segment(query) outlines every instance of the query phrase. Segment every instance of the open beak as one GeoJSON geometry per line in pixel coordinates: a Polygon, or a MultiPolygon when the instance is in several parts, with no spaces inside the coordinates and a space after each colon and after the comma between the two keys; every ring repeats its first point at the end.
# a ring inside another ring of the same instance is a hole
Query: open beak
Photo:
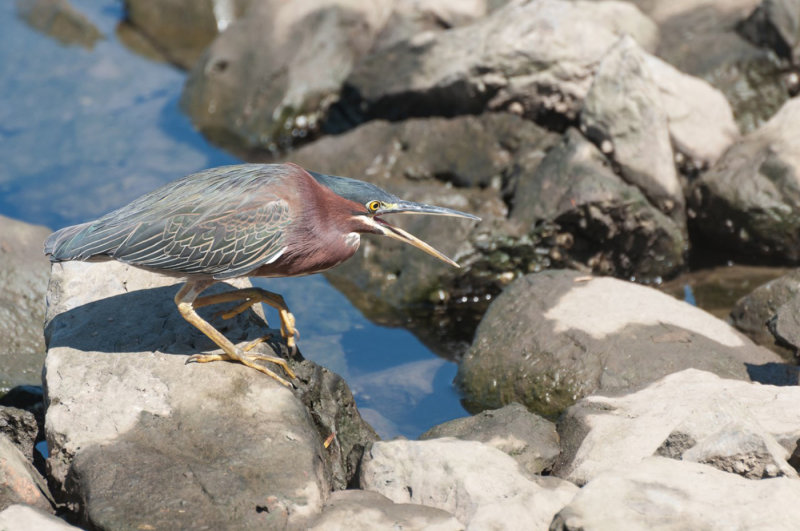
{"type": "MultiPolygon", "coordinates": [[[[376,225],[385,236],[407,243],[455,267],[460,267],[457,263],[425,242],[421,240],[404,230],[390,224],[376,216],[372,218],[376,225]]],[[[400,201],[389,208],[378,210],[377,215],[396,213],[438,215],[445,216],[465,218],[480,221],[479,217],[459,211],[441,207],[405,201],[400,201]]]]}

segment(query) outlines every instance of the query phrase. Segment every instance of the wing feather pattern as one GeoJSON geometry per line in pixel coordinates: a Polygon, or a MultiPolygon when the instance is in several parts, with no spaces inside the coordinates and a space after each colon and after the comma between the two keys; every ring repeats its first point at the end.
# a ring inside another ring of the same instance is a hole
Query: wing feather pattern
{"type": "Polygon", "coordinates": [[[226,279],[244,275],[263,264],[276,260],[285,250],[285,232],[292,219],[289,204],[274,192],[287,174],[286,166],[253,164],[218,168],[185,177],[146,195],[96,221],[63,229],[50,236],[44,246],[52,261],[71,260],[86,260],[96,256],[107,256],[133,265],[181,273],[210,275],[217,279],[226,279]]]}

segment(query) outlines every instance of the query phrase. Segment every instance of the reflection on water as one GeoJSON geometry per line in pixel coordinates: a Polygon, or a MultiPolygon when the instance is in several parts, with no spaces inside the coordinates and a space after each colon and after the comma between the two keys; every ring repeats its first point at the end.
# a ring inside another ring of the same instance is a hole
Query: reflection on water
{"type": "MultiPolygon", "coordinates": [[[[62,46],[58,41],[36,32],[17,17],[15,2],[0,2],[0,118],[0,213],[55,229],[97,217],[174,178],[205,168],[239,161],[204,141],[177,107],[185,74],[168,65],[151,62],[126,50],[115,37],[115,28],[122,15],[122,3],[115,0],[72,0],[72,4],[105,36],[90,50],[77,46],[62,46]]],[[[465,414],[452,387],[455,365],[436,357],[408,331],[374,326],[321,276],[257,281],[267,289],[283,293],[296,316],[301,333],[299,344],[303,355],[343,375],[352,387],[361,410],[383,437],[401,434],[412,438],[436,423],[465,414]]]]}

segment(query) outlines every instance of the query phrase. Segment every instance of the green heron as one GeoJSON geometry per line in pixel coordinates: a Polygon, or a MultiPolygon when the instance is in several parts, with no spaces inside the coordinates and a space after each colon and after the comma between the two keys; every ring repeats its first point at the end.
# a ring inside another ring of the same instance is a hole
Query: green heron
{"type": "Polygon", "coordinates": [[[450,209],[402,200],[372,184],[348,178],[321,174],[288,164],[245,164],[214,168],[181,178],[141,197],[97,220],[64,228],[50,235],[45,243],[45,252],[53,262],[73,260],[93,261],[114,259],[143,269],[187,279],[174,299],[182,316],[222,348],[223,354],[194,354],[186,362],[236,361],[267,374],[284,385],[292,387],[288,382],[258,361],[266,361],[280,365],[291,379],[296,377],[282,357],[247,353],[259,340],[240,349],[195,312],[195,308],[225,302],[244,301],[222,316],[229,319],[260,301],[274,307],[280,314],[282,335],[291,349],[295,349],[295,321],[282,296],[259,288],[248,288],[200,297],[201,293],[215,282],[238,277],[285,277],[306,275],[324,271],[350,258],[359,246],[361,233],[380,234],[408,243],[456,267],[456,262],[407,232],[386,222],[381,216],[394,213],[443,215],[479,220],[476,216],[450,209]]]}

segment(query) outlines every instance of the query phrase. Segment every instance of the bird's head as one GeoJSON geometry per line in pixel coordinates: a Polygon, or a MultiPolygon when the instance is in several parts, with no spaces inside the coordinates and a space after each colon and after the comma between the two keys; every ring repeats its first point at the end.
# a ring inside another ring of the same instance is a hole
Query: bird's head
{"type": "Polygon", "coordinates": [[[452,209],[404,200],[370,183],[349,178],[327,175],[308,171],[315,179],[338,195],[358,205],[351,214],[358,227],[357,231],[384,235],[411,245],[455,267],[460,267],[457,263],[425,242],[404,230],[385,221],[382,216],[390,214],[424,214],[465,218],[480,221],[479,217],[452,209]]]}

